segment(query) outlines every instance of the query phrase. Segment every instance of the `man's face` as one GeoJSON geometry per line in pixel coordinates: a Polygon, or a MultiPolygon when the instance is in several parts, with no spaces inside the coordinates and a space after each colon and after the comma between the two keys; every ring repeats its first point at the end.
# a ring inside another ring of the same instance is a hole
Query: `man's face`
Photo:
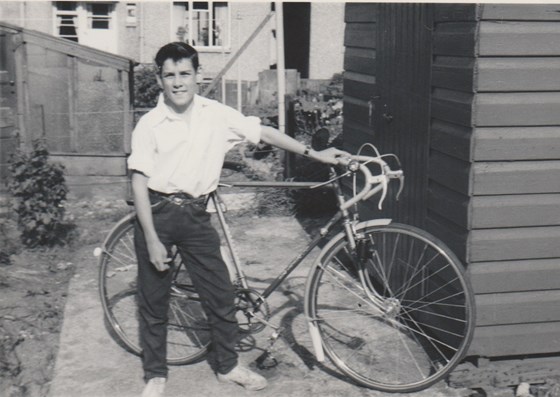
{"type": "Polygon", "coordinates": [[[157,77],[158,84],[163,90],[166,104],[171,107],[178,113],[184,112],[192,102],[194,96],[197,92],[197,70],[195,70],[190,59],[184,58],[176,62],[171,59],[167,59],[162,66],[161,72],[157,77]]]}

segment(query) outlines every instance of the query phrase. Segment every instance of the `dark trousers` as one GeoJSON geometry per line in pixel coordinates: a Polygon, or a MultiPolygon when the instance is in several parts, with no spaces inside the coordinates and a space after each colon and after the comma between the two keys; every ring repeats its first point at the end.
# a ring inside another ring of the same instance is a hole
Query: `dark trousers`
{"type": "MultiPolygon", "coordinates": [[[[225,374],[236,366],[238,355],[235,348],[238,338],[238,327],[235,315],[234,298],[234,291],[227,268],[221,256],[219,235],[210,222],[210,215],[206,212],[203,204],[189,204],[182,206],[165,200],[152,206],[154,225],[160,241],[170,250],[174,244],[187,266],[194,285],[200,297],[211,327],[211,364],[216,372],[225,374]]],[[[145,237],[138,221],[135,230],[135,247],[138,259],[138,297],[140,332],[140,343],[143,350],[142,358],[145,380],[155,377],[167,377],[166,350],[167,327],[172,269],[160,273],[150,262],[145,237]]],[[[153,204],[163,199],[150,194],[150,198],[153,204]]]]}

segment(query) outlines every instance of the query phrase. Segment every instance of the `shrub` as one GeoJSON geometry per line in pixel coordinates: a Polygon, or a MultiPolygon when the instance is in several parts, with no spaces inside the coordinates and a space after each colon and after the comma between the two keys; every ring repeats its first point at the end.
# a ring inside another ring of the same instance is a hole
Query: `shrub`
{"type": "Polygon", "coordinates": [[[145,64],[135,68],[134,73],[134,107],[139,108],[153,108],[157,103],[158,96],[161,91],[157,83],[156,76],[156,72],[157,70],[155,65],[145,64]]]}
{"type": "Polygon", "coordinates": [[[5,265],[11,265],[11,259],[10,257],[14,254],[18,253],[21,244],[19,242],[19,234],[15,221],[6,217],[2,217],[0,220],[0,266],[5,265]]]}
{"type": "Polygon", "coordinates": [[[21,238],[23,243],[30,248],[40,245],[51,245],[60,242],[60,234],[63,229],[62,221],[64,213],[63,203],[66,198],[67,190],[63,165],[49,162],[49,154],[44,141],[35,140],[30,152],[19,150],[11,157],[9,167],[9,179],[8,188],[13,197],[12,206],[18,217],[18,223],[22,231],[21,238]]]}

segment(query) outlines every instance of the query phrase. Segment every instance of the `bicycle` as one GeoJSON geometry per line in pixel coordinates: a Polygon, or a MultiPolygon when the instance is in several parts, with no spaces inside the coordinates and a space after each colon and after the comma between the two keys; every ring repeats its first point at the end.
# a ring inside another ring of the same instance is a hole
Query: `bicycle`
{"type": "MultiPolygon", "coordinates": [[[[325,182],[252,182],[230,183],[230,186],[305,188],[329,187],[334,189],[339,209],[303,251],[293,259],[262,292],[250,287],[241,267],[224,214],[223,204],[217,192],[209,196],[225,238],[225,248],[233,266],[236,303],[242,329],[248,333],[258,332],[268,326],[274,330],[264,356],[271,354],[274,342],[281,334],[283,328],[270,322],[270,310],[266,300],[316,246],[325,243],[310,269],[305,285],[304,311],[317,361],[322,362],[327,355],[337,368],[359,385],[387,392],[411,392],[426,388],[445,377],[465,356],[473,335],[475,314],[474,296],[461,262],[443,242],[425,231],[410,225],[394,223],[389,219],[358,220],[357,203],[380,193],[379,209],[386,198],[389,182],[394,179],[400,180],[398,196],[402,190],[404,178],[401,168],[392,170],[387,161],[389,157],[399,160],[393,155],[380,155],[372,144],[375,153],[372,157],[359,154],[340,160],[339,166],[331,168],[331,178],[325,182]],[[352,196],[345,198],[342,181],[347,178],[353,178],[352,196]]],[[[131,353],[140,354],[135,296],[136,264],[132,235],[134,216],[133,212],[118,222],[97,251],[100,265],[99,291],[105,317],[117,338],[131,353]]],[[[176,253],[173,258],[174,277],[169,313],[168,338],[168,364],[189,364],[202,359],[206,353],[210,338],[200,301],[189,279],[188,269],[176,253]]]]}

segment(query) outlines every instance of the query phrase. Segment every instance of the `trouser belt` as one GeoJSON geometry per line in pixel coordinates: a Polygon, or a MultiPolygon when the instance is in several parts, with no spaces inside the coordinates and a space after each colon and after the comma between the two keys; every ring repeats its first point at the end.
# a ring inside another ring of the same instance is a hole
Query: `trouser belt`
{"type": "Polygon", "coordinates": [[[154,195],[165,200],[169,201],[174,204],[181,206],[184,206],[192,204],[205,205],[208,199],[208,195],[203,195],[196,198],[186,193],[181,192],[168,194],[156,191],[150,190],[150,194],[154,195]]]}

